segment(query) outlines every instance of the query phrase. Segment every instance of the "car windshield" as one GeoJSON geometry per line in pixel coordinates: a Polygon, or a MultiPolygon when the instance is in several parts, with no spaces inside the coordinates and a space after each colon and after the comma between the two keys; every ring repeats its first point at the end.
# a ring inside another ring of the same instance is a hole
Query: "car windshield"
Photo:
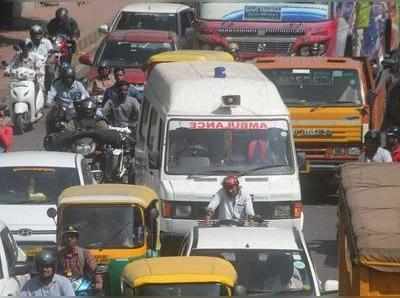
{"type": "Polygon", "coordinates": [[[76,185],[80,185],[80,179],[77,169],[73,168],[61,168],[39,167],[0,167],[0,204],[56,204],[58,197],[65,188],[76,185]]]}
{"type": "Polygon", "coordinates": [[[331,69],[275,69],[261,71],[276,85],[283,100],[289,106],[303,106],[324,105],[331,106],[354,105],[362,105],[362,99],[361,88],[358,74],[355,70],[331,69]]]}
{"type": "Polygon", "coordinates": [[[220,284],[214,283],[186,283],[184,284],[159,284],[147,285],[139,287],[135,289],[136,295],[141,296],[205,296],[227,296],[228,294],[226,287],[220,284]]]}
{"type": "Polygon", "coordinates": [[[253,1],[249,1],[241,0],[237,1],[227,0],[206,0],[200,2],[200,7],[199,11],[201,19],[225,21],[246,21],[277,22],[317,22],[329,20],[331,17],[331,10],[328,1],[307,1],[307,3],[301,3],[298,1],[283,1],[281,2],[273,0],[253,1]]]}
{"type": "Polygon", "coordinates": [[[246,172],[259,167],[259,170],[253,172],[251,175],[287,174],[293,170],[293,163],[290,137],[288,131],[288,123],[284,120],[256,120],[252,121],[242,120],[233,121],[223,120],[170,120],[168,127],[168,159],[166,165],[166,173],[180,175],[221,175],[231,172],[246,172]]]}
{"type": "Polygon", "coordinates": [[[208,250],[196,249],[191,252],[191,255],[200,256],[210,256],[221,257],[231,262],[234,266],[238,274],[238,284],[245,286],[249,294],[258,294],[262,293],[276,295],[281,294],[314,295],[314,288],[310,268],[304,253],[301,251],[282,251],[260,250],[208,250]]]}
{"type": "Polygon", "coordinates": [[[153,30],[168,31],[177,32],[177,17],[175,13],[150,13],[128,12],[122,12],[121,16],[116,27],[116,30],[146,29],[153,30]]]}
{"type": "Polygon", "coordinates": [[[108,41],[105,45],[100,58],[99,63],[106,61],[112,66],[114,67],[118,66],[123,67],[140,67],[145,64],[152,55],[167,51],[173,50],[172,44],[167,42],[137,42],[115,41],[108,41]]]}
{"type": "Polygon", "coordinates": [[[124,206],[74,206],[63,208],[63,226],[66,227],[72,225],[77,227],[80,232],[80,245],[86,248],[132,248],[142,246],[144,239],[144,227],[140,209],[136,207],[124,206]]]}

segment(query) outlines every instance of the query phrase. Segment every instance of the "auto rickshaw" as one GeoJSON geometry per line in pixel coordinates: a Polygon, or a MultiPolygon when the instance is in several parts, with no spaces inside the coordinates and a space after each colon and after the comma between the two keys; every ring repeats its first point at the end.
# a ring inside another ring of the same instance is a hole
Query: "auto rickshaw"
{"type": "MultiPolygon", "coordinates": [[[[116,295],[120,293],[120,275],[123,268],[130,261],[139,258],[158,256],[160,247],[158,217],[158,199],[156,193],[151,189],[145,186],[118,184],[98,184],[96,185],[78,186],[70,187],[63,191],[59,198],[57,216],[57,247],[62,250],[62,239],[63,231],[69,226],[75,226],[80,232],[80,246],[90,250],[97,262],[99,272],[103,273],[106,295],[116,295]]],[[[55,217],[55,210],[48,212],[50,217],[55,217]]]]}
{"type": "Polygon", "coordinates": [[[160,63],[176,62],[199,61],[225,61],[227,62],[234,61],[234,57],[230,53],[223,51],[197,50],[179,50],[175,51],[169,51],[156,54],[150,57],[147,62],[144,68],[146,75],[146,79],[150,73],[154,66],[160,63]]]}
{"type": "Polygon", "coordinates": [[[144,259],[135,261],[127,265],[122,272],[121,280],[122,294],[125,296],[222,296],[245,295],[246,291],[244,287],[237,284],[237,274],[232,264],[224,259],[216,257],[190,256],[182,256],[178,257],[162,257],[150,259],[144,259]]]}

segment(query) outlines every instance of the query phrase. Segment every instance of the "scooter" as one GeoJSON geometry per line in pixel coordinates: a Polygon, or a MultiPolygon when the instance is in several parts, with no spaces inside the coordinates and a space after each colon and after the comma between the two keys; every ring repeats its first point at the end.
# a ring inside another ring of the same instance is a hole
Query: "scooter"
{"type": "Polygon", "coordinates": [[[23,134],[28,129],[32,128],[32,125],[43,117],[44,99],[44,94],[37,82],[35,70],[23,67],[19,67],[10,72],[9,93],[9,97],[11,114],[11,118],[14,123],[17,134],[23,134]]]}

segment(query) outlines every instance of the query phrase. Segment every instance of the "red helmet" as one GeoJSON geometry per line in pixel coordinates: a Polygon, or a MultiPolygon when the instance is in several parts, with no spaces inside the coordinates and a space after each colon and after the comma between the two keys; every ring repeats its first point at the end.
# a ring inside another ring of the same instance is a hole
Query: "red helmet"
{"type": "Polygon", "coordinates": [[[224,178],[222,185],[223,185],[224,189],[228,190],[232,189],[236,186],[239,186],[239,181],[237,177],[235,176],[228,176],[224,178]]]}

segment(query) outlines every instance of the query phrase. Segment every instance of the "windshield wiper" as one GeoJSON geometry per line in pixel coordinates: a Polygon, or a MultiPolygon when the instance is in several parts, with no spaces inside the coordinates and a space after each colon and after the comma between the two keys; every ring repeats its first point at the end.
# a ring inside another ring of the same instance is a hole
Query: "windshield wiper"
{"type": "Polygon", "coordinates": [[[187,178],[190,179],[196,176],[207,175],[217,174],[221,174],[227,173],[236,174],[241,173],[240,171],[236,170],[217,169],[216,169],[212,170],[208,170],[194,173],[190,174],[189,174],[187,178]]]}
{"type": "Polygon", "coordinates": [[[275,164],[273,165],[266,165],[250,169],[240,173],[238,176],[242,176],[247,175],[250,173],[255,172],[260,170],[276,168],[282,167],[286,167],[289,165],[287,164],[275,164]]]}

